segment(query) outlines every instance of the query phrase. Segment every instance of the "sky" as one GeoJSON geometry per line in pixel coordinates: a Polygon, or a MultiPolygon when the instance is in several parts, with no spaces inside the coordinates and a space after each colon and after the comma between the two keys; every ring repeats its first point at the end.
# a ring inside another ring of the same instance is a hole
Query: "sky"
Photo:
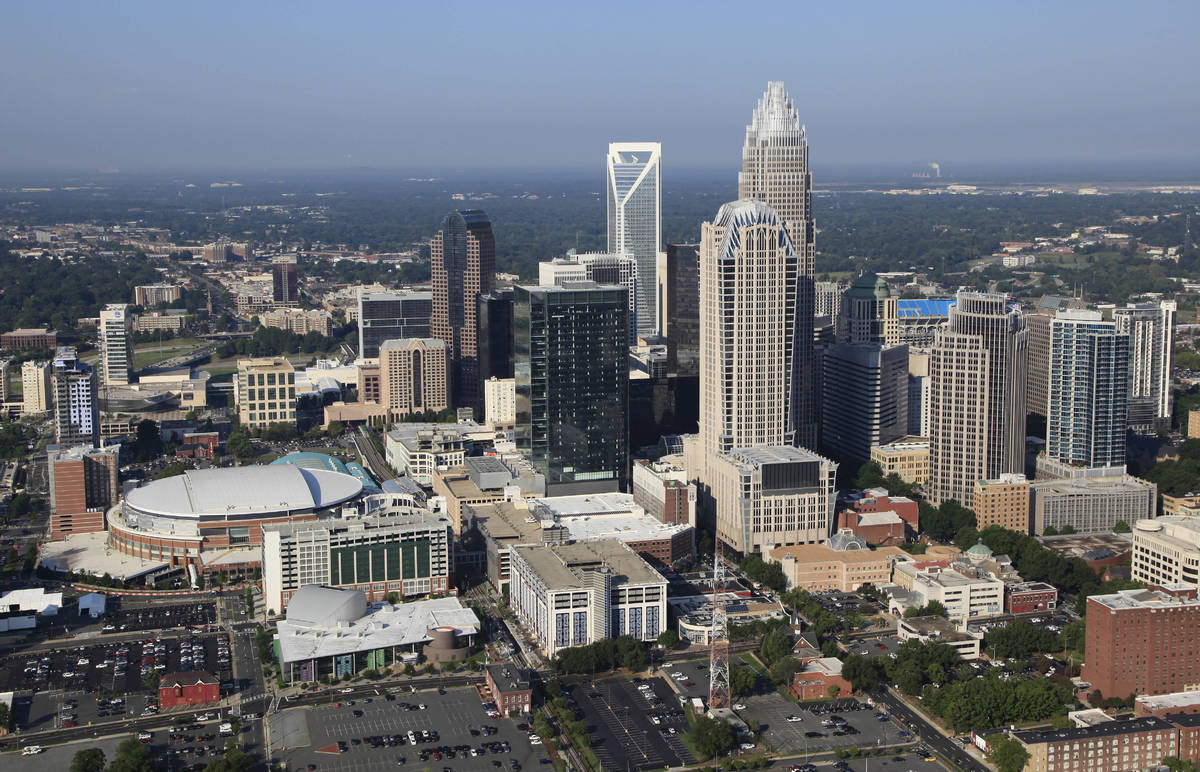
{"type": "Polygon", "coordinates": [[[662,141],[664,168],[734,168],[739,162],[745,126],[768,80],[784,80],[807,127],[813,164],[845,164],[1196,159],[1200,154],[1200,2],[1091,2],[769,2],[765,0],[603,2],[353,2],[144,2],[6,1],[0,11],[0,170],[178,170],[558,168],[600,167],[609,141],[662,141]]]}

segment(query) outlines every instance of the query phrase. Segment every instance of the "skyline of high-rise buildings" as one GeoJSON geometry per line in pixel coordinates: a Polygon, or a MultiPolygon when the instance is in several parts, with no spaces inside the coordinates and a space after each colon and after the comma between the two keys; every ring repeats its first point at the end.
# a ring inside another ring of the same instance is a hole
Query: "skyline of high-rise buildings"
{"type": "Polygon", "coordinates": [[[659,301],[657,291],[658,268],[662,246],[661,222],[662,216],[661,144],[657,142],[614,142],[609,145],[606,163],[607,237],[607,252],[611,254],[630,254],[637,260],[638,273],[636,329],[640,335],[656,335],[659,327],[659,301]]]}

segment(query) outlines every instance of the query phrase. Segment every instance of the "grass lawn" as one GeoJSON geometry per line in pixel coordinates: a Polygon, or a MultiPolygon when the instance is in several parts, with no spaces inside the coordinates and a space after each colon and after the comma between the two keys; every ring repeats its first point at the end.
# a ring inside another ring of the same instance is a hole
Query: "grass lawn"
{"type": "Polygon", "coordinates": [[[150,349],[136,350],[134,356],[134,369],[140,369],[169,358],[189,353],[194,350],[195,346],[187,346],[171,347],[165,346],[160,350],[156,345],[150,349]]]}

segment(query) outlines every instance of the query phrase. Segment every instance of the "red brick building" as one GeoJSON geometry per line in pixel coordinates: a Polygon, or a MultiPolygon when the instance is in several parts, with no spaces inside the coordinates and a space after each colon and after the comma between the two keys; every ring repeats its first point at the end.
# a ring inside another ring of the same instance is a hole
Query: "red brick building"
{"type": "Polygon", "coordinates": [[[917,502],[906,497],[891,497],[883,487],[864,490],[860,496],[851,500],[850,509],[860,513],[895,512],[908,526],[915,534],[919,529],[918,523],[919,509],[917,502]]]}
{"type": "Polygon", "coordinates": [[[1139,716],[1155,716],[1161,718],[1165,718],[1170,715],[1195,715],[1200,714],[1200,689],[1160,695],[1139,695],[1135,702],[1135,714],[1139,716]]]}
{"type": "Polygon", "coordinates": [[[51,512],[50,519],[50,539],[60,539],[69,534],[104,531],[105,510],[117,503],[119,494],[118,479],[118,452],[116,448],[92,448],[85,446],[48,450],[48,464],[51,512]]]}
{"type": "Polygon", "coordinates": [[[40,349],[54,349],[57,345],[57,333],[51,330],[43,329],[15,329],[0,336],[0,348],[7,349],[27,350],[40,349]]]}
{"type": "Polygon", "coordinates": [[[159,701],[162,709],[195,706],[217,703],[220,699],[219,682],[215,677],[207,673],[195,671],[166,674],[161,680],[159,686],[159,701]]]}
{"type": "Polygon", "coordinates": [[[804,669],[794,674],[790,690],[793,696],[800,700],[826,699],[830,698],[830,687],[837,687],[837,694],[844,696],[853,693],[853,687],[842,675],[842,663],[838,658],[814,657],[805,657],[800,659],[804,669]]]}
{"type": "Polygon", "coordinates": [[[175,454],[176,458],[194,458],[212,459],[215,455],[219,442],[219,432],[195,432],[183,434],[183,441],[177,449],[175,454]]]}
{"type": "Polygon", "coordinates": [[[1144,590],[1125,590],[1112,594],[1090,596],[1087,602],[1086,660],[1080,676],[1107,697],[1121,697],[1144,694],[1162,694],[1196,688],[1200,681],[1200,613],[1200,602],[1195,585],[1178,584],[1144,590]]]}
{"type": "Polygon", "coordinates": [[[909,529],[908,523],[893,511],[873,512],[860,512],[852,509],[841,511],[838,516],[838,530],[848,530],[866,540],[870,545],[898,545],[908,541],[909,529]]]}
{"type": "Polygon", "coordinates": [[[1058,590],[1053,586],[1043,582],[1022,582],[1005,586],[1005,608],[1008,613],[1015,614],[1038,612],[1056,608],[1058,599],[1058,590]]]}
{"type": "Polygon", "coordinates": [[[530,681],[516,665],[509,663],[489,666],[486,670],[486,682],[495,703],[500,712],[505,715],[512,713],[531,713],[532,691],[530,681]]]}

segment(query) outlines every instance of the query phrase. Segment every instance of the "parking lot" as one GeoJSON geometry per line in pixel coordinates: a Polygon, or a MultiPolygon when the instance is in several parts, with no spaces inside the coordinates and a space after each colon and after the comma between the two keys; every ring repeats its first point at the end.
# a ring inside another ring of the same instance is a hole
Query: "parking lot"
{"type": "Polygon", "coordinates": [[[21,728],[43,729],[85,724],[147,714],[147,697],[153,696],[143,680],[149,675],[195,670],[213,673],[226,685],[225,691],[233,691],[230,653],[227,636],[221,632],[128,640],[12,655],[0,661],[0,691],[31,690],[33,698],[14,706],[14,719],[21,728]]]}
{"type": "Polygon", "coordinates": [[[627,766],[632,769],[671,767],[695,763],[695,759],[680,738],[689,728],[677,695],[661,679],[655,678],[632,682],[626,679],[614,678],[594,682],[574,685],[570,690],[570,695],[584,715],[584,719],[593,738],[592,749],[604,767],[615,769],[627,766]]]}
{"type": "Polygon", "coordinates": [[[888,635],[875,638],[861,639],[852,641],[847,648],[849,652],[866,656],[887,656],[896,651],[902,642],[896,635],[888,635]]]}
{"type": "Polygon", "coordinates": [[[271,718],[270,738],[276,750],[273,757],[285,760],[289,769],[349,770],[355,772],[404,766],[426,769],[438,766],[458,772],[517,772],[541,767],[546,756],[543,745],[532,745],[525,732],[517,726],[528,719],[488,719],[473,687],[446,689],[444,695],[434,691],[388,695],[381,688],[375,696],[317,707],[292,709],[271,718]],[[422,731],[436,733],[436,738],[424,742],[417,734],[422,731]],[[414,746],[407,737],[410,730],[418,741],[414,746]]]}
{"type": "MultiPolygon", "coordinates": [[[[685,662],[665,663],[661,669],[661,675],[671,681],[677,689],[689,698],[700,697],[706,700],[709,694],[710,678],[707,661],[694,660],[685,662]],[[684,676],[680,678],[675,677],[675,673],[680,673],[684,676]]],[[[734,656],[733,661],[740,664],[740,657],[734,656]]]]}
{"type": "Polygon", "coordinates": [[[129,630],[153,630],[185,627],[189,628],[217,624],[216,601],[210,600],[163,604],[160,600],[125,599],[114,597],[109,599],[109,607],[104,619],[104,631],[109,632],[121,632],[129,630]]]}
{"type": "Polygon", "coordinates": [[[875,709],[851,699],[797,704],[789,702],[777,694],[743,698],[746,709],[737,711],[744,719],[753,718],[760,723],[763,743],[775,751],[785,754],[805,754],[823,752],[852,747],[866,748],[904,744],[915,742],[911,732],[896,719],[889,717],[886,721],[877,718],[875,709]],[[845,722],[840,727],[833,722],[845,722]]]}

